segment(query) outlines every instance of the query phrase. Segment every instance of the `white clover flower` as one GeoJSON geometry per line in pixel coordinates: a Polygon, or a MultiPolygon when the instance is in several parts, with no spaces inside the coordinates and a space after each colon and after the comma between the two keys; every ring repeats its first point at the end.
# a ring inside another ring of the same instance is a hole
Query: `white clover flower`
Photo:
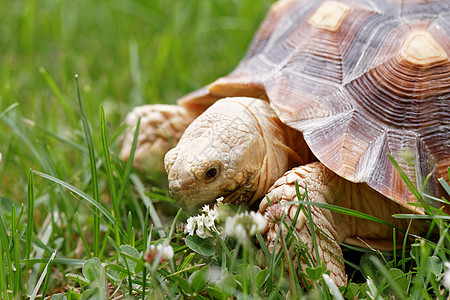
{"type": "Polygon", "coordinates": [[[206,215],[205,217],[204,215],[203,222],[205,226],[208,230],[213,230],[215,226],[214,226],[215,224],[214,219],[210,217],[212,216],[206,215]]]}
{"type": "Polygon", "coordinates": [[[233,217],[228,217],[225,224],[225,230],[226,234],[233,236],[241,243],[247,243],[249,236],[253,236],[259,233],[263,232],[266,227],[266,219],[258,211],[257,213],[253,212],[246,212],[238,214],[233,217]]]}
{"type": "Polygon", "coordinates": [[[197,235],[201,238],[205,239],[213,236],[211,232],[206,228],[205,227],[203,223],[201,224],[198,223],[198,228],[196,232],[197,235]]]}
{"type": "Polygon", "coordinates": [[[195,231],[196,225],[196,219],[193,217],[189,217],[191,218],[188,218],[186,227],[185,228],[184,232],[190,234],[188,235],[193,235],[195,231]]]}
{"type": "Polygon", "coordinates": [[[203,233],[204,229],[204,225],[203,220],[204,222],[204,216],[205,218],[204,214],[202,214],[195,217],[195,218],[197,226],[197,230],[196,233],[199,234],[199,232],[203,233]]]}
{"type": "Polygon", "coordinates": [[[203,222],[205,215],[203,214],[199,215],[198,214],[195,218],[196,222],[197,222],[197,226],[203,226],[203,222]]]}
{"type": "Polygon", "coordinates": [[[219,217],[219,213],[216,206],[215,205],[214,209],[209,211],[208,213],[208,217],[209,217],[214,221],[219,217]]]}
{"type": "Polygon", "coordinates": [[[157,244],[155,247],[155,244],[152,244],[147,251],[146,255],[145,253],[145,258],[147,262],[153,262],[160,252],[161,254],[160,262],[165,261],[167,261],[173,258],[174,254],[173,248],[170,245],[164,246],[161,244],[157,244]]]}
{"type": "Polygon", "coordinates": [[[159,244],[157,245],[161,247],[157,247],[158,251],[162,253],[162,258],[166,260],[169,260],[173,258],[174,254],[173,247],[170,245],[164,246],[161,244],[159,244]]]}
{"type": "Polygon", "coordinates": [[[197,227],[196,234],[200,237],[204,239],[204,238],[208,238],[213,236],[213,234],[211,232],[212,228],[210,222],[210,218],[203,214],[196,217],[195,218],[197,222],[197,227]],[[208,224],[205,224],[205,220],[206,222],[208,224]]]}
{"type": "Polygon", "coordinates": [[[243,244],[247,242],[249,238],[246,230],[242,224],[237,224],[235,228],[234,226],[234,230],[233,234],[240,243],[243,244]]]}
{"type": "Polygon", "coordinates": [[[188,218],[187,223],[185,227],[184,232],[191,235],[197,234],[200,238],[205,238],[214,237],[213,232],[219,233],[219,230],[217,229],[219,218],[219,214],[218,207],[223,204],[219,201],[211,209],[209,205],[204,205],[202,209],[203,213],[194,217],[188,218]]]}
{"type": "Polygon", "coordinates": [[[216,199],[217,204],[215,205],[223,205],[224,196],[223,198],[223,196],[216,199]]]}
{"type": "Polygon", "coordinates": [[[254,224],[252,224],[252,225],[249,232],[250,235],[253,236],[259,233],[263,232],[266,227],[266,220],[262,214],[258,212],[256,213],[252,211],[251,210],[250,215],[253,219],[254,224]]]}
{"type": "Polygon", "coordinates": [[[203,212],[208,213],[209,213],[210,209],[209,205],[204,205],[202,209],[203,212]]]}
{"type": "Polygon", "coordinates": [[[448,289],[450,290],[450,262],[444,262],[444,265],[447,269],[444,273],[442,280],[443,285],[448,289]]]}
{"type": "Polygon", "coordinates": [[[225,233],[228,235],[233,235],[236,226],[235,225],[235,218],[233,217],[227,217],[224,228],[225,233]]]}
{"type": "Polygon", "coordinates": [[[200,228],[198,229],[197,230],[197,234],[200,238],[205,239],[213,236],[207,229],[205,230],[204,228],[200,228]]]}

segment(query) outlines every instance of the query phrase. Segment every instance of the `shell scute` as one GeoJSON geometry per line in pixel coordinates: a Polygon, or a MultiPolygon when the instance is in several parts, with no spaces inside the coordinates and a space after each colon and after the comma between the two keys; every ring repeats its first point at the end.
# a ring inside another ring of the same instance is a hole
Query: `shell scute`
{"type": "Polygon", "coordinates": [[[255,37],[245,57],[234,71],[208,86],[210,96],[245,96],[257,94],[262,98],[270,100],[272,107],[284,123],[303,132],[308,145],[319,160],[338,175],[355,182],[364,182],[381,193],[405,205],[410,199],[411,194],[388,158],[388,153],[392,155],[417,187],[421,189],[425,176],[432,174],[428,186],[431,192],[440,197],[444,193],[436,179],[443,177],[448,180],[447,168],[450,160],[450,1],[401,0],[363,0],[305,1],[285,0],[279,2],[272,8],[255,37]]]}

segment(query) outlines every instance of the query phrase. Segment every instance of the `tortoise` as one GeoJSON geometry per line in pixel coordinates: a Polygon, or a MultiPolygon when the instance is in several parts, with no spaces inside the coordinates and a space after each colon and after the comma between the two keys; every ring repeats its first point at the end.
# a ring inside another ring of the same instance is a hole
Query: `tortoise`
{"type": "MultiPolygon", "coordinates": [[[[212,202],[221,195],[228,202],[250,205],[259,202],[259,211],[269,219],[264,238],[273,249],[278,225],[274,220],[282,210],[292,219],[298,204],[282,205],[296,199],[295,187],[297,183],[302,194],[307,186],[309,201],[338,205],[373,215],[400,228],[406,228],[410,220],[392,218],[393,213],[410,212],[424,214],[423,208],[414,204],[416,200],[389,158],[389,153],[418,189],[439,197],[445,194],[437,178],[449,179],[447,168],[450,164],[450,1],[408,0],[343,0],[337,1],[281,0],[274,3],[253,40],[245,56],[235,70],[207,86],[180,99],[177,105],[149,105],[136,108],[126,119],[131,124],[142,118],[135,164],[154,166],[166,152],[164,163],[168,175],[170,192],[184,207],[212,202]],[[176,147],[171,149],[167,136],[176,147]]],[[[393,232],[391,227],[312,206],[313,220],[317,227],[319,254],[337,285],[345,285],[347,281],[339,242],[380,249],[392,248],[393,232]]],[[[310,243],[311,235],[306,216],[300,215],[295,226],[302,240],[310,243]]],[[[124,140],[121,157],[128,158],[132,137],[131,132],[124,140]]],[[[414,221],[410,232],[419,233],[424,230],[423,224],[414,221]]],[[[427,199],[429,205],[449,211],[449,206],[427,199]]]]}

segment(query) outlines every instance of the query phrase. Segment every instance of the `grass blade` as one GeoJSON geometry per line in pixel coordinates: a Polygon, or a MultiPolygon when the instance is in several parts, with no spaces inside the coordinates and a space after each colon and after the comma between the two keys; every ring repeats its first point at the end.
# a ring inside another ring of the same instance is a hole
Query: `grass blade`
{"type": "Polygon", "coordinates": [[[34,218],[34,200],[33,179],[33,173],[31,169],[30,169],[29,173],[28,190],[28,202],[27,206],[28,210],[27,229],[26,230],[27,234],[26,247],[26,251],[25,251],[27,260],[28,259],[30,259],[31,251],[31,244],[33,232],[34,218]]]}
{"type": "Polygon", "coordinates": [[[120,203],[122,199],[125,192],[125,189],[128,182],[129,175],[131,171],[132,165],[134,158],[135,151],[137,146],[137,142],[139,131],[141,119],[140,117],[136,125],[136,130],[135,130],[131,149],[130,151],[130,155],[126,164],[124,174],[123,172],[122,183],[119,192],[118,198],[118,202],[120,203]]]}
{"type": "Polygon", "coordinates": [[[302,208],[306,217],[308,218],[309,223],[311,238],[316,258],[316,264],[317,266],[321,264],[321,260],[318,246],[316,236],[315,225],[314,221],[312,217],[311,206],[306,204],[306,203],[310,203],[307,191],[307,182],[305,182],[305,188],[304,186],[305,192],[305,200],[306,208],[305,210],[305,206],[302,208]]]}
{"type": "Polygon", "coordinates": [[[51,137],[58,141],[59,141],[72,147],[84,153],[88,152],[88,150],[82,145],[78,144],[55,133],[36,124],[33,121],[25,119],[21,119],[26,125],[31,127],[31,128],[35,129],[41,133],[45,136],[51,137]]]}
{"type": "MultiPolygon", "coordinates": [[[[151,235],[150,237],[146,234],[148,234],[148,222],[149,214],[149,210],[147,207],[147,213],[145,214],[143,230],[143,239],[142,237],[143,244],[142,248],[143,250],[142,252],[144,255],[145,256],[147,252],[147,244],[148,240],[147,238],[151,239],[151,235]]],[[[146,287],[147,268],[143,268],[142,275],[142,283],[143,281],[142,290],[142,299],[145,299],[146,287]]]]}
{"type": "Polygon", "coordinates": [[[327,209],[334,212],[345,214],[355,217],[364,219],[372,221],[383,224],[392,228],[394,228],[403,232],[401,229],[383,220],[365,213],[347,208],[334,205],[330,204],[320,203],[309,201],[290,201],[292,202],[287,202],[286,205],[298,203],[299,204],[316,206],[322,208],[327,209]]]}
{"type": "Polygon", "coordinates": [[[19,289],[22,284],[23,286],[23,280],[21,280],[22,276],[21,272],[20,257],[20,249],[19,236],[18,227],[17,229],[18,222],[16,222],[16,218],[20,220],[20,218],[17,218],[16,215],[16,210],[15,205],[12,206],[11,217],[11,233],[13,241],[13,251],[14,261],[13,261],[15,269],[13,275],[14,273],[14,290],[13,288],[14,295],[19,295],[19,289]]]}
{"type": "Polygon", "coordinates": [[[426,213],[431,215],[432,214],[429,208],[429,207],[424,200],[421,194],[403,170],[399,165],[394,158],[394,157],[389,154],[387,155],[399,173],[402,179],[410,190],[411,191],[422,206],[426,213]]]}
{"type": "Polygon", "coordinates": [[[91,251],[81,227],[79,220],[78,213],[75,213],[74,218],[75,224],[83,243],[84,247],[85,247],[85,251],[88,257],[88,258],[92,258],[91,251]]]}
{"type": "MultiPolygon", "coordinates": [[[[33,290],[32,294],[30,295],[30,299],[33,300],[36,298],[37,294],[42,283],[46,276],[48,279],[50,276],[50,271],[52,263],[56,255],[56,251],[55,251],[50,258],[40,277],[36,285],[33,290]]],[[[45,297],[45,294],[43,294],[43,297],[45,297]]]]}
{"type": "Polygon", "coordinates": [[[322,274],[323,278],[331,293],[336,300],[344,300],[344,299],[341,293],[336,285],[327,274],[322,274]]]}
{"type": "Polygon", "coordinates": [[[40,153],[37,149],[33,144],[22,131],[14,121],[5,116],[1,116],[0,118],[13,130],[15,135],[21,139],[22,141],[28,148],[32,153],[36,159],[47,172],[50,168],[46,165],[45,166],[44,161],[40,153]]]}
{"type": "MultiPolygon", "coordinates": [[[[50,175],[37,171],[32,171],[36,174],[44,178],[54,182],[73,192],[81,197],[82,203],[86,205],[89,209],[91,204],[98,210],[102,213],[111,224],[112,228],[118,221],[112,216],[110,212],[106,209],[99,203],[82,191],[75,187],[65,182],[50,175]]],[[[120,233],[126,238],[126,234],[124,230],[121,226],[118,226],[120,233]]]]}
{"type": "Polygon", "coordinates": [[[68,103],[68,102],[61,92],[57,85],[53,79],[48,73],[44,67],[40,67],[38,71],[42,74],[48,85],[55,95],[59,102],[62,106],[66,112],[66,117],[67,115],[70,119],[71,124],[77,124],[77,122],[72,110],[68,103]]]}
{"type": "MultiPolygon", "coordinates": [[[[137,191],[145,206],[146,206],[151,218],[153,223],[155,227],[159,228],[163,228],[163,225],[155,208],[150,198],[144,193],[145,189],[144,185],[137,175],[132,174],[131,173],[130,178],[136,188],[137,191]]],[[[159,229],[158,232],[159,235],[162,239],[165,235],[164,229],[159,229]]]]}
{"type": "MultiPolygon", "coordinates": [[[[58,265],[68,265],[72,267],[73,268],[78,268],[82,267],[86,260],[84,259],[75,259],[60,257],[56,258],[54,258],[53,263],[57,264],[58,265]]],[[[22,259],[21,263],[32,264],[39,264],[48,263],[48,259],[42,258],[37,259],[23,260],[22,259]]],[[[57,250],[53,250],[54,253],[57,250]]]]}
{"type": "Polygon", "coordinates": [[[407,214],[394,214],[393,216],[394,218],[413,219],[426,219],[430,220],[435,219],[440,219],[450,221],[450,216],[448,215],[425,215],[407,214]]]}
{"type": "Polygon", "coordinates": [[[18,106],[19,106],[19,103],[14,103],[8,107],[2,112],[0,114],[0,119],[4,117],[5,115],[18,106]]]}
{"type": "Polygon", "coordinates": [[[448,183],[446,182],[444,178],[439,178],[438,180],[439,182],[447,193],[449,196],[450,194],[450,187],[448,183]]]}
{"type": "MultiPolygon", "coordinates": [[[[13,274],[14,274],[12,266],[13,266],[13,259],[11,251],[10,246],[12,242],[8,234],[9,229],[7,229],[6,224],[5,226],[3,211],[2,212],[0,216],[0,239],[2,240],[3,248],[1,249],[3,254],[4,253],[5,253],[6,259],[1,267],[5,266],[4,278],[3,276],[2,279],[5,278],[5,295],[7,291],[8,290],[8,286],[12,288],[13,284],[13,274]]],[[[3,299],[7,299],[6,297],[3,299]]],[[[0,208],[1,210],[1,205],[0,208]]]]}
{"type": "Polygon", "coordinates": [[[101,130],[102,144],[104,153],[105,165],[107,174],[107,178],[110,189],[111,198],[113,205],[113,209],[115,216],[119,223],[121,219],[120,216],[119,204],[117,199],[115,183],[112,167],[110,155],[109,145],[107,137],[106,126],[105,114],[103,106],[101,106],[101,130]]]}
{"type": "MultiPolygon", "coordinates": [[[[96,161],[95,154],[91,132],[90,126],[81,100],[81,96],[78,79],[78,75],[75,76],[76,81],[78,101],[80,110],[83,127],[88,148],[89,152],[90,168],[91,170],[93,197],[96,202],[99,202],[99,195],[97,177],[96,161]]],[[[99,211],[95,208],[94,219],[94,225],[93,232],[94,236],[93,247],[94,256],[98,257],[100,249],[100,228],[99,211]]]]}
{"type": "Polygon", "coordinates": [[[3,238],[0,236],[0,281],[0,290],[2,294],[3,295],[1,295],[3,299],[7,299],[7,291],[5,279],[5,271],[7,271],[3,269],[3,266],[7,264],[4,263],[3,254],[7,251],[8,251],[6,246],[3,245],[3,238]]]}

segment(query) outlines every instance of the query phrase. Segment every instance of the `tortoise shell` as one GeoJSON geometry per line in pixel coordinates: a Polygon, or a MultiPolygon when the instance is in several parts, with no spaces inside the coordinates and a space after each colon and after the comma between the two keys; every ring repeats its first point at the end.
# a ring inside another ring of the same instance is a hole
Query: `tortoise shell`
{"type": "Polygon", "coordinates": [[[317,158],[332,171],[352,182],[364,182],[377,191],[405,206],[411,200],[412,195],[387,155],[392,155],[419,190],[423,188],[425,178],[431,174],[425,190],[431,194],[442,196],[444,191],[436,179],[443,177],[448,181],[450,156],[450,1],[410,0],[348,0],[334,1],[282,0],[274,4],[255,37],[245,57],[232,73],[179,100],[180,105],[188,106],[210,105],[219,98],[233,96],[252,96],[270,100],[271,106],[284,123],[302,132],[308,145],[317,158]]]}

